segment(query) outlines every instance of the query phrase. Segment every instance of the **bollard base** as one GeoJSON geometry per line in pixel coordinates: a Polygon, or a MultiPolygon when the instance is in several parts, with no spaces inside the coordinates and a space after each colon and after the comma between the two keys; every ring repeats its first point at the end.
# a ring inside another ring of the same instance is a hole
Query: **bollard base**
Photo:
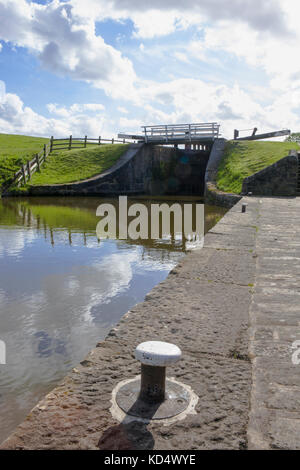
{"type": "Polygon", "coordinates": [[[191,397],[186,388],[175,382],[166,379],[165,401],[158,403],[148,403],[140,398],[141,380],[138,378],[122,386],[117,393],[116,398],[116,402],[119,408],[128,415],[150,420],[156,420],[170,418],[175,416],[181,413],[187,409],[190,403],[191,397]]]}

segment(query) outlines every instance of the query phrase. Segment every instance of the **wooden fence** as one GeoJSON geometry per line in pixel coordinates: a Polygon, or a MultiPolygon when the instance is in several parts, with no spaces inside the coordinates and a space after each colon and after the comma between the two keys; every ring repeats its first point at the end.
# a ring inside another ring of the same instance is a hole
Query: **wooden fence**
{"type": "Polygon", "coordinates": [[[45,144],[43,148],[39,153],[35,154],[34,158],[25,164],[23,164],[20,170],[14,174],[14,177],[10,184],[16,183],[19,187],[21,183],[24,184],[31,179],[31,177],[37,170],[40,171],[41,166],[46,160],[50,153],[50,143],[45,144]]]}
{"type": "Polygon", "coordinates": [[[124,137],[122,140],[114,139],[115,138],[109,139],[101,138],[101,135],[97,138],[89,138],[86,136],[83,138],[74,138],[71,134],[68,138],[54,139],[53,135],[50,140],[50,153],[55,150],[60,150],[67,149],[69,150],[77,148],[85,148],[89,145],[115,144],[128,144],[133,142],[126,141],[124,137]]]}
{"type": "Polygon", "coordinates": [[[44,145],[43,149],[35,155],[33,159],[25,164],[23,164],[19,171],[15,172],[13,179],[9,183],[10,187],[14,182],[18,186],[25,183],[31,179],[32,175],[37,171],[40,171],[42,165],[53,150],[58,150],[80,148],[85,148],[89,145],[116,144],[115,143],[127,144],[133,142],[128,142],[124,139],[120,140],[114,139],[105,139],[100,136],[97,138],[89,138],[86,136],[83,138],[73,138],[72,135],[68,138],[56,139],[52,136],[49,143],[44,145]]]}

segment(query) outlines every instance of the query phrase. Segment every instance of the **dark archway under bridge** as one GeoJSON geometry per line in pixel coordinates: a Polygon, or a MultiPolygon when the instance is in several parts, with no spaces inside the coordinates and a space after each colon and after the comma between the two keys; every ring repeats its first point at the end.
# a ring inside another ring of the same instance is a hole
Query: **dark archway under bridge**
{"type": "Polygon", "coordinates": [[[171,194],[194,195],[204,195],[205,183],[205,173],[211,150],[210,146],[206,146],[204,150],[181,149],[158,146],[152,146],[153,150],[152,170],[151,180],[148,191],[152,194],[171,194]]]}

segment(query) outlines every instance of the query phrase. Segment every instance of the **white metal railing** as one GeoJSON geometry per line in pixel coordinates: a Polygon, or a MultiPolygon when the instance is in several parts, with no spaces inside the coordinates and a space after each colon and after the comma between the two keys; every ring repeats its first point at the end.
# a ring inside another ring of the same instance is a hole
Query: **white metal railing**
{"type": "Polygon", "coordinates": [[[145,142],[149,142],[159,140],[164,140],[167,142],[177,140],[182,140],[191,142],[200,138],[211,138],[213,139],[218,138],[220,125],[215,122],[210,123],[201,123],[181,124],[142,126],[145,142]]]}

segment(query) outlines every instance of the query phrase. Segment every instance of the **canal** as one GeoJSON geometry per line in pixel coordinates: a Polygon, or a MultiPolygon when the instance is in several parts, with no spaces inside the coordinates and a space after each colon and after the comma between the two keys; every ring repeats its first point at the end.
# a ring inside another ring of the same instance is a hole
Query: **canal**
{"type": "MultiPolygon", "coordinates": [[[[53,198],[0,199],[0,340],[6,343],[6,365],[0,365],[0,443],[4,440],[25,417],[34,405],[52,388],[100,341],[104,339],[108,332],[132,306],[141,301],[153,287],[164,279],[188,249],[193,249],[193,244],[174,236],[169,239],[152,240],[97,240],[96,228],[99,218],[95,216],[97,207],[108,199],[92,198],[53,198]]],[[[226,209],[205,205],[205,229],[206,233],[224,214],[226,209]]],[[[189,197],[154,200],[137,200],[148,205],[152,202],[202,203],[200,199],[189,197]]]]}

